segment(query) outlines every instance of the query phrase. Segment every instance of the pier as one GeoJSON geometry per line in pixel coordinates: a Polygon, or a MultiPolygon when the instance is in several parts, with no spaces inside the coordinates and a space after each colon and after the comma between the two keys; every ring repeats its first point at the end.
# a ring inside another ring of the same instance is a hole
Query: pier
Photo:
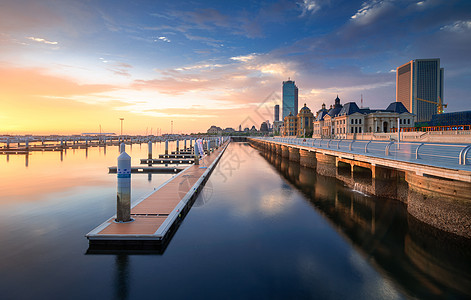
{"type": "Polygon", "coordinates": [[[315,169],[321,175],[335,177],[351,188],[355,189],[368,194],[395,199],[407,204],[408,213],[418,220],[441,230],[467,238],[471,238],[471,166],[470,158],[471,154],[471,145],[463,144],[450,144],[380,141],[286,138],[249,138],[248,141],[255,147],[263,151],[286,158],[303,166],[315,169]]]}
{"type": "MultiPolygon", "coordinates": [[[[144,197],[132,204],[130,214],[131,222],[116,222],[117,216],[112,217],[86,235],[90,245],[90,250],[117,249],[141,249],[162,247],[168,242],[170,237],[190,209],[192,204],[226,149],[229,141],[222,143],[220,138],[213,143],[214,147],[212,153],[196,160],[198,163],[190,165],[144,197]]],[[[199,151],[195,151],[197,156],[199,151]]],[[[147,163],[147,159],[143,160],[147,163]]]]}

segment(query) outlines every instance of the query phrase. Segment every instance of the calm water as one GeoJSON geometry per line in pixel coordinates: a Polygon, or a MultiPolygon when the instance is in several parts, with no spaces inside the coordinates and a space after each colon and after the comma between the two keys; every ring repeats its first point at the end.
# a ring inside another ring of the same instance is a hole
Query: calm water
{"type": "MultiPolygon", "coordinates": [[[[464,298],[471,296],[471,247],[408,218],[404,205],[398,202],[366,196],[346,188],[335,179],[319,176],[313,171],[273,156],[265,155],[242,143],[232,143],[215,171],[163,254],[126,254],[86,255],[88,243],[84,235],[115,213],[116,175],[107,174],[107,167],[116,164],[117,147],[97,148],[69,151],[63,156],[56,152],[33,152],[26,163],[25,156],[0,156],[0,299],[100,299],[127,299],[150,298],[173,299],[341,299],[464,298]]],[[[137,200],[173,175],[158,175],[132,174],[132,199],[137,200]]],[[[147,155],[147,145],[127,147],[135,165],[147,155]]],[[[153,154],[162,153],[164,144],[155,144],[153,154]]]]}

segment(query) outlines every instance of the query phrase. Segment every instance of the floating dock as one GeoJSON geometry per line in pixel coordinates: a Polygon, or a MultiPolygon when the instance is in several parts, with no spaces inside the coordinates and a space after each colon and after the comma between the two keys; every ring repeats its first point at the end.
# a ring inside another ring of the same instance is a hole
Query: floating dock
{"type": "Polygon", "coordinates": [[[200,160],[200,165],[193,165],[189,166],[156,189],[148,195],[136,202],[132,203],[131,212],[132,222],[120,223],[115,222],[116,215],[112,217],[86,235],[89,241],[90,250],[131,249],[146,249],[154,247],[162,247],[167,243],[185,215],[190,209],[192,204],[226,149],[228,141],[210,155],[200,160]]]}
{"type": "Polygon", "coordinates": [[[175,158],[177,159],[141,159],[140,162],[142,164],[192,164],[194,163],[194,159],[181,159],[175,158]]]}
{"type": "MultiPolygon", "coordinates": [[[[140,166],[138,167],[131,167],[131,173],[178,173],[184,170],[184,168],[178,167],[154,167],[144,166],[140,166]]],[[[117,166],[112,166],[110,167],[109,168],[109,173],[117,173],[117,166]]]]}

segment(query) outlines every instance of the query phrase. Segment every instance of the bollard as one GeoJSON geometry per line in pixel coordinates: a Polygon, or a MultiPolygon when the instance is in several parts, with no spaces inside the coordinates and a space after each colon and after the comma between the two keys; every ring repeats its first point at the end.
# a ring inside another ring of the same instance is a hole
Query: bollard
{"type": "Polygon", "coordinates": [[[148,143],[148,157],[149,161],[148,162],[148,166],[152,166],[152,143],[150,140],[148,143]]]}
{"type": "Polygon", "coordinates": [[[199,165],[199,151],[196,143],[195,142],[194,153],[194,165],[199,165]]]}
{"type": "Polygon", "coordinates": [[[125,143],[124,142],[120,144],[120,153],[126,152],[125,151],[125,143]]]}
{"type": "Polygon", "coordinates": [[[165,143],[165,155],[168,155],[168,140],[166,140],[165,143]]]}
{"type": "Polygon", "coordinates": [[[118,156],[117,173],[117,207],[116,222],[127,222],[131,221],[130,213],[131,209],[131,170],[131,157],[124,151],[118,156]]]}

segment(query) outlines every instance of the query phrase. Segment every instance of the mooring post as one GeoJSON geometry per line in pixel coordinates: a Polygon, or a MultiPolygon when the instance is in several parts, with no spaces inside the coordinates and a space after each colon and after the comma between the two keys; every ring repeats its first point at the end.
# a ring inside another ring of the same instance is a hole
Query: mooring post
{"type": "Polygon", "coordinates": [[[169,139],[165,140],[165,155],[168,155],[168,140],[169,139]]]}
{"type": "Polygon", "coordinates": [[[131,221],[130,213],[131,209],[131,200],[131,157],[124,151],[118,156],[117,173],[117,207],[116,222],[127,222],[131,221]]]}
{"type": "Polygon", "coordinates": [[[25,147],[28,151],[29,147],[29,141],[30,140],[26,139],[25,143],[25,147]]]}
{"type": "Polygon", "coordinates": [[[179,150],[179,139],[177,139],[176,142],[176,151],[178,154],[179,150]]]}
{"type": "Polygon", "coordinates": [[[199,151],[196,143],[195,141],[194,152],[194,163],[195,165],[199,165],[199,151]]]}
{"type": "Polygon", "coordinates": [[[187,149],[187,140],[185,137],[184,142],[184,151],[188,150],[187,149]]]}
{"type": "Polygon", "coordinates": [[[148,144],[148,166],[152,166],[152,141],[149,141],[148,144]]]}
{"type": "Polygon", "coordinates": [[[125,151],[125,143],[124,142],[120,144],[120,153],[126,152],[125,151]]]}

